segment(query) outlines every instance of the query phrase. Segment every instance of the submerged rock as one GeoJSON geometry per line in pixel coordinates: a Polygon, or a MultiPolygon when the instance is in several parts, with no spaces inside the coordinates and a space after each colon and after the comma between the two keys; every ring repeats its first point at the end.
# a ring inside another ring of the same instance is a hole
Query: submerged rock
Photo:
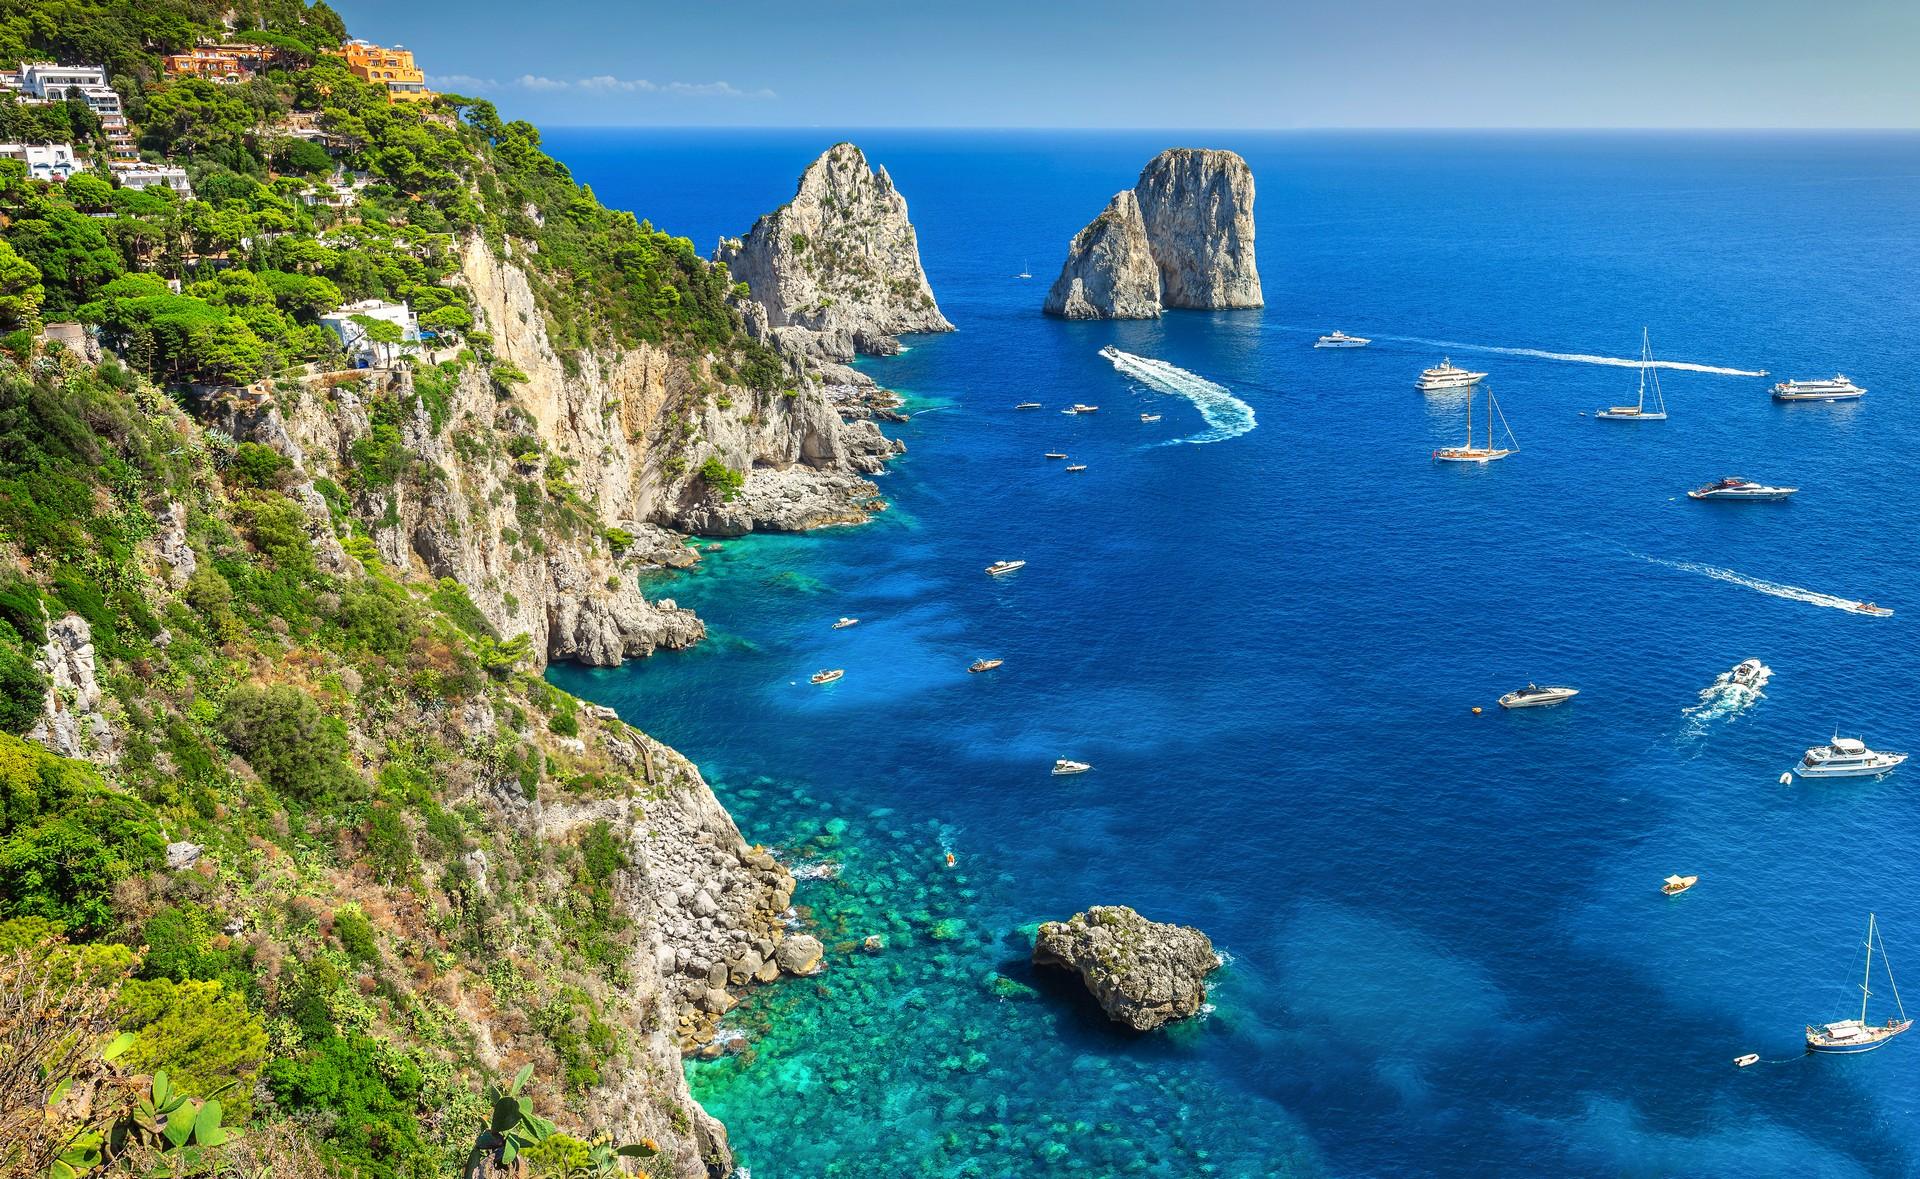
{"type": "Polygon", "coordinates": [[[1243,158],[1230,151],[1179,148],[1164,151],[1145,167],[1133,189],[1116,194],[1105,210],[1074,237],[1065,261],[1043,307],[1047,313],[1074,319],[1145,319],[1158,317],[1163,308],[1220,309],[1262,307],[1263,297],[1254,254],[1253,177],[1243,158]]]}
{"type": "Polygon", "coordinates": [[[1063,922],[1045,922],[1039,928],[1033,948],[1034,965],[1075,970],[1110,1018],[1144,1032],[1198,1013],[1206,997],[1205,977],[1220,965],[1209,938],[1198,929],[1148,920],[1126,906],[1096,906],[1063,922]]]}

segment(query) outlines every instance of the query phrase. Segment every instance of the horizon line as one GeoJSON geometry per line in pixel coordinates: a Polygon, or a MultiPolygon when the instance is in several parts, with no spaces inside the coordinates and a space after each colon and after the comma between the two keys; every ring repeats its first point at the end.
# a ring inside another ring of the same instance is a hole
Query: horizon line
{"type": "Polygon", "coordinates": [[[1907,135],[1920,134],[1920,126],[1827,126],[1813,127],[1757,125],[1697,126],[1598,125],[1527,126],[1429,126],[1411,125],[1272,127],[1247,127],[1184,125],[1105,127],[1017,125],[802,123],[741,124],[731,123],[577,123],[542,120],[540,127],[570,130],[679,131],[749,131],[976,132],[1122,134],[1179,132],[1186,133],[1325,134],[1704,134],[1907,135]]]}

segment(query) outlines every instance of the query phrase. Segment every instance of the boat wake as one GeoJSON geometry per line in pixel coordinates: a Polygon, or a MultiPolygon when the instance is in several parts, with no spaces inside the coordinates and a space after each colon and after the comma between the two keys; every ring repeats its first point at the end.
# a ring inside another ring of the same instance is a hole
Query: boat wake
{"type": "Polygon", "coordinates": [[[1733,720],[1745,713],[1765,697],[1764,689],[1772,674],[1770,668],[1762,665],[1756,676],[1748,683],[1735,682],[1731,671],[1721,673],[1713,683],[1699,692],[1699,703],[1681,710],[1686,720],[1686,736],[1703,737],[1714,723],[1733,720]]]}
{"type": "Polygon", "coordinates": [[[1863,613],[1861,601],[1823,593],[1810,589],[1772,582],[1752,577],[1727,569],[1690,561],[1676,561],[1639,554],[1633,554],[1644,560],[1673,569],[1692,573],[1751,589],[1771,596],[1854,613],[1863,613]]]}
{"type": "Polygon", "coordinates": [[[1232,394],[1226,387],[1164,361],[1140,356],[1109,347],[1100,352],[1120,373],[1161,392],[1185,398],[1199,410],[1208,427],[1200,433],[1163,444],[1204,444],[1228,440],[1250,432],[1256,425],[1253,408],[1232,394]]]}
{"type": "MultiPolygon", "coordinates": [[[[1418,344],[1447,350],[1517,356],[1566,362],[1638,369],[1642,363],[1641,359],[1557,352],[1537,349],[1484,345],[1417,337],[1374,335],[1372,339],[1418,344]]],[[[1768,375],[1764,370],[1750,370],[1680,361],[1655,359],[1652,363],[1654,368],[1730,376],[1759,377],[1768,375]]]]}

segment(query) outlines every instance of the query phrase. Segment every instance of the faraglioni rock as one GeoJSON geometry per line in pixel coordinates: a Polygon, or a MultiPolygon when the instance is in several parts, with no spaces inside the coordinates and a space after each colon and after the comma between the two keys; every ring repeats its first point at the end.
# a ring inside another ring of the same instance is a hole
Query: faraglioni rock
{"type": "Polygon", "coordinates": [[[898,351],[897,334],[951,331],[954,327],[940,312],[922,267],[906,203],[884,168],[873,170],[858,146],[842,142],[827,150],[804,171],[793,200],[759,219],[744,238],[723,239],[714,256],[766,311],[765,328],[784,340],[786,353],[809,351],[832,359],[849,360],[855,351],[883,355],[898,351]],[[792,327],[817,336],[811,341],[792,340],[792,327]]]}
{"type": "Polygon", "coordinates": [[[1065,265],[1048,294],[1044,311],[1070,319],[1146,319],[1160,316],[1160,273],[1149,243],[1138,200],[1132,190],[1117,193],[1104,211],[1075,236],[1065,265]]]}
{"type": "Polygon", "coordinates": [[[1072,318],[1144,319],[1157,317],[1163,308],[1220,309],[1261,307],[1264,302],[1255,260],[1254,183],[1250,168],[1236,152],[1220,150],[1177,148],[1164,151],[1146,166],[1133,190],[1116,195],[1105,211],[1074,238],[1062,270],[1043,307],[1047,313],[1072,318]],[[1145,250],[1154,273],[1150,299],[1142,296],[1140,250],[1145,250]],[[1116,231],[1126,229],[1125,248],[1119,248],[1116,231]]]}
{"type": "Polygon", "coordinates": [[[1150,921],[1126,906],[1096,906],[1065,921],[1045,922],[1037,930],[1033,952],[1034,965],[1075,970],[1110,1018],[1143,1032],[1198,1013],[1206,997],[1205,978],[1221,964],[1207,935],[1194,928],[1150,921]]]}

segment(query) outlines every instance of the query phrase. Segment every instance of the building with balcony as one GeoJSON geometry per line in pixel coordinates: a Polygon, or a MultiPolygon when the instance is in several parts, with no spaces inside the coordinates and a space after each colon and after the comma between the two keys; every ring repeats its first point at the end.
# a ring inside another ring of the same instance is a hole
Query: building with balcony
{"type": "Polygon", "coordinates": [[[423,72],[416,64],[412,53],[401,46],[383,47],[357,38],[344,44],[337,54],[343,58],[349,70],[364,81],[385,87],[389,101],[429,101],[437,97],[437,93],[427,88],[423,72]]]}
{"type": "Polygon", "coordinates": [[[417,351],[421,345],[418,321],[406,303],[388,303],[374,298],[346,305],[320,316],[319,323],[337,336],[343,349],[356,367],[391,367],[398,356],[417,351]],[[400,330],[401,342],[397,344],[375,342],[361,318],[395,324],[400,330]]]}
{"type": "Polygon", "coordinates": [[[187,199],[193,196],[189,179],[184,168],[175,166],[132,163],[116,161],[110,166],[113,176],[123,188],[142,190],[152,187],[165,187],[187,199]]]}
{"type": "Polygon", "coordinates": [[[29,179],[52,181],[57,180],[63,181],[79,170],[73,147],[68,143],[40,144],[0,143],[0,159],[17,160],[25,164],[29,179]]]}
{"type": "Polygon", "coordinates": [[[166,56],[163,60],[163,71],[167,77],[194,78],[218,84],[238,84],[252,77],[252,68],[242,62],[240,55],[218,46],[201,46],[184,52],[166,56]]]}

